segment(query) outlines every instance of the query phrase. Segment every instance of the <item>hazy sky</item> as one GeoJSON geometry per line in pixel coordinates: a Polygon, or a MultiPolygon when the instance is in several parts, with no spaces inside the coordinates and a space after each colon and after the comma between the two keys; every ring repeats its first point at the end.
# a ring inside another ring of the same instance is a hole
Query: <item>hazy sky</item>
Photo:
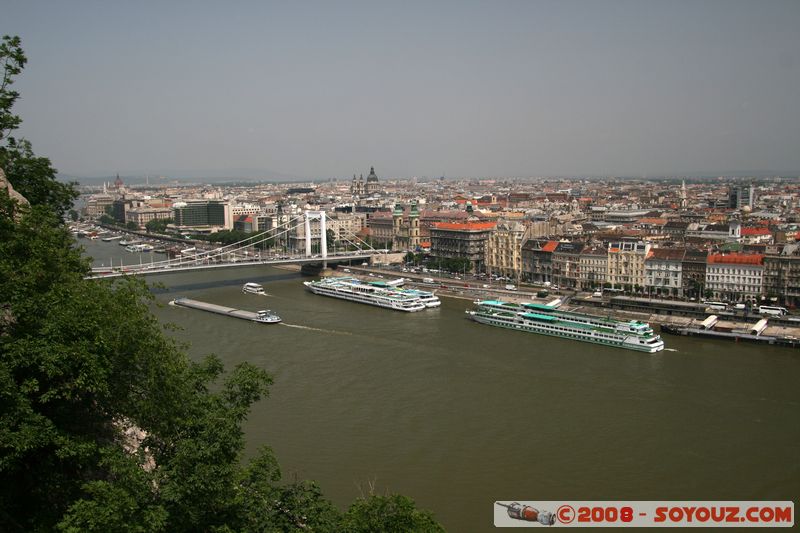
{"type": "Polygon", "coordinates": [[[30,63],[14,87],[23,94],[15,109],[24,121],[20,132],[63,173],[88,176],[115,173],[238,175],[267,171],[307,177],[338,177],[367,172],[372,164],[381,176],[526,176],[588,174],[646,175],[762,169],[800,171],[800,1],[704,1],[700,0],[415,2],[229,2],[171,1],[143,2],[1,0],[0,33],[20,35],[30,63]]]}

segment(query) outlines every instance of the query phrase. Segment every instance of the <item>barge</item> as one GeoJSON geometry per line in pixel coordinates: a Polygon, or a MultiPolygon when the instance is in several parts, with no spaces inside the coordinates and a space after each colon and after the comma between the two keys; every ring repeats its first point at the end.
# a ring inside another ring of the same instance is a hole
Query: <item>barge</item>
{"type": "Polygon", "coordinates": [[[255,312],[236,309],[200,301],[187,298],[177,298],[169,303],[178,306],[206,311],[218,314],[260,323],[277,323],[281,322],[281,318],[276,314],[269,310],[262,310],[255,312]]]}

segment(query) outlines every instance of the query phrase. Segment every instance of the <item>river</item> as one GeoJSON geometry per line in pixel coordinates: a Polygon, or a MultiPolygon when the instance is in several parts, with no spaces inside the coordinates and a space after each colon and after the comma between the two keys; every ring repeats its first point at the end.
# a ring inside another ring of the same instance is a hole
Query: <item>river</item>
{"type": "MultiPolygon", "coordinates": [[[[374,484],[378,490],[404,493],[435,515],[449,531],[491,531],[495,500],[792,500],[800,494],[800,351],[784,348],[666,336],[667,350],[653,355],[495,328],[467,321],[464,314],[471,302],[446,297],[441,308],[406,314],[318,296],[304,290],[301,275],[276,268],[249,267],[151,277],[165,286],[155,297],[160,305],[180,295],[246,310],[273,309],[284,319],[283,325],[262,325],[193,310],[162,305],[153,308],[160,320],[181,326],[175,337],[191,343],[191,358],[214,352],[230,367],[243,360],[268,370],[276,379],[268,399],[255,405],[245,427],[248,454],[266,444],[274,448],[286,478],[316,479],[327,496],[342,507],[374,484]],[[243,294],[240,287],[246,280],[263,283],[268,297],[243,294]]],[[[97,265],[124,257],[132,264],[140,260],[116,244],[80,239],[97,265]]]]}

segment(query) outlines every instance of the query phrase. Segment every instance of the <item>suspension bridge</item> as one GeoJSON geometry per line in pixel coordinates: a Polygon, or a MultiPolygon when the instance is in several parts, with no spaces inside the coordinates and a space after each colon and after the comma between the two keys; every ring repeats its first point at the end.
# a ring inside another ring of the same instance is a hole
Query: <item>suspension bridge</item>
{"type": "Polygon", "coordinates": [[[107,278],[130,275],[153,275],[192,271],[244,267],[258,265],[321,263],[324,269],[328,262],[346,262],[367,260],[386,251],[376,249],[352,233],[345,235],[339,234],[336,240],[345,245],[345,250],[329,253],[327,244],[327,219],[324,211],[306,211],[299,215],[291,217],[275,228],[260,232],[235,243],[207,250],[187,249],[174,258],[136,265],[121,265],[117,267],[93,267],[89,279],[107,278]],[[305,250],[289,252],[273,248],[256,251],[258,245],[269,242],[273,244],[282,240],[288,240],[288,235],[296,231],[303,225],[305,250]],[[312,221],[318,221],[319,233],[312,235],[312,221]],[[319,240],[318,250],[314,250],[312,240],[319,240]]]}

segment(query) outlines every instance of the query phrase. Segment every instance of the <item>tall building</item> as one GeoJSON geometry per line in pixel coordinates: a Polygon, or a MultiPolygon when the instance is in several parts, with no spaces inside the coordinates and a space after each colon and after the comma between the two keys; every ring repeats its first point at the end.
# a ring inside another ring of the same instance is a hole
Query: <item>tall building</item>
{"type": "Polygon", "coordinates": [[[486,250],[486,268],[494,274],[499,274],[505,277],[516,279],[521,278],[522,268],[521,251],[523,238],[525,233],[525,227],[519,222],[500,221],[487,239],[486,250]]]}
{"type": "Polygon", "coordinates": [[[534,283],[548,283],[552,281],[552,256],[559,243],[554,240],[532,239],[529,238],[523,243],[521,253],[523,278],[534,283]]]}
{"type": "Polygon", "coordinates": [[[190,200],[185,202],[177,202],[173,205],[175,226],[182,228],[191,228],[232,229],[233,225],[233,221],[229,203],[221,200],[190,200]]]}
{"type": "Polygon", "coordinates": [[[643,288],[645,284],[645,260],[650,250],[650,244],[643,242],[619,242],[608,244],[608,270],[607,281],[615,288],[626,288],[630,289],[643,288]]]}
{"type": "Polygon", "coordinates": [[[404,250],[415,251],[420,245],[420,215],[416,201],[413,201],[407,216],[402,206],[398,202],[392,214],[392,250],[404,250]]]}
{"type": "Polygon", "coordinates": [[[484,271],[485,261],[486,243],[497,222],[476,222],[454,223],[441,222],[434,224],[431,228],[431,255],[436,258],[451,259],[464,258],[470,261],[474,272],[484,271]]]}
{"type": "Polygon", "coordinates": [[[777,298],[781,304],[793,306],[800,306],[800,243],[793,243],[778,247],[770,247],[764,259],[763,293],[768,299],[777,298]]]}
{"type": "Polygon", "coordinates": [[[729,195],[728,208],[739,209],[744,207],[755,208],[755,190],[753,184],[746,186],[731,186],[729,190],[729,195]]]}

